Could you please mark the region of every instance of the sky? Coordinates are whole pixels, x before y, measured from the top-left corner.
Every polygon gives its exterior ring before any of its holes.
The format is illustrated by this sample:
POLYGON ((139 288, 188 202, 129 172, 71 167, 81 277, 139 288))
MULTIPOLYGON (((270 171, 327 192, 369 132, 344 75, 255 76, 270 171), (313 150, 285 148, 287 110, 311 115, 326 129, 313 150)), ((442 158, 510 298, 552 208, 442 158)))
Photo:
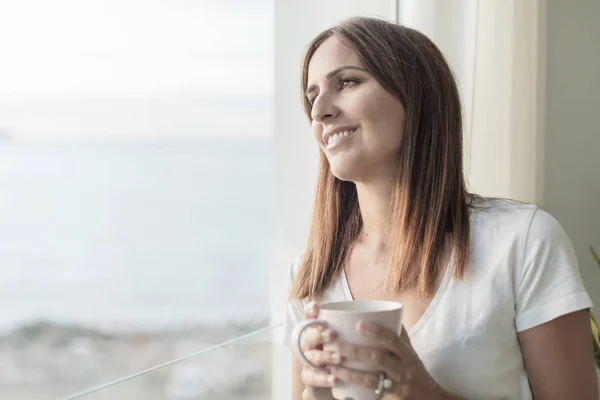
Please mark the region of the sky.
POLYGON ((52 0, 0 1, 0 130, 19 139, 61 137, 94 138, 265 138, 271 136, 271 103, 273 87, 273 3, 266 0, 52 0))

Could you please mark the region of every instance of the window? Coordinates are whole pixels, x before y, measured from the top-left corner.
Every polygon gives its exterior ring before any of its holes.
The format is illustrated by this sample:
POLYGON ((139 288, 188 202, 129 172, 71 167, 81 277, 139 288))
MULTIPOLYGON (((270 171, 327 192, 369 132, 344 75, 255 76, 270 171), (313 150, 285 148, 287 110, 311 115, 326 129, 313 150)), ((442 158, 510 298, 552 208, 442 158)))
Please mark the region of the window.
POLYGON ((23 1, 0 4, 0 231, 0 398, 38 399, 54 398, 158 364, 267 325, 269 316, 268 268, 273 234, 273 110, 273 4, 265 0, 189 1, 23 1))

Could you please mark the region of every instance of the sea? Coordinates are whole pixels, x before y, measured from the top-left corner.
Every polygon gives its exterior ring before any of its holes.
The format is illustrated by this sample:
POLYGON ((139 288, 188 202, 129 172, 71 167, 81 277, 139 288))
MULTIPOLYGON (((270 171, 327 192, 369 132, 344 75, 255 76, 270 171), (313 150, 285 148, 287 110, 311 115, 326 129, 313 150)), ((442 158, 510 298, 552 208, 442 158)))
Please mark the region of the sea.
POLYGON ((271 140, 237 141, 156 140, 152 141, 65 140, 0 141, 0 331, 7 331, 38 321, 90 326, 106 330, 165 330, 183 326, 245 324, 268 319, 269 310, 268 272, 273 236, 273 144, 271 140))

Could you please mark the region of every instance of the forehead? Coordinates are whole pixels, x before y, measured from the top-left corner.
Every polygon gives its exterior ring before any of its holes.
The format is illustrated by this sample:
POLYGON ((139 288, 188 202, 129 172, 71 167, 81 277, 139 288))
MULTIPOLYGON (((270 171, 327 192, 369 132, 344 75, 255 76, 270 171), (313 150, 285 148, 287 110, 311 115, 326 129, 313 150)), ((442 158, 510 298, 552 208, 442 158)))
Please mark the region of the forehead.
POLYGON ((329 72, 337 68, 344 66, 354 66, 364 68, 356 52, 345 44, 341 39, 334 35, 326 39, 317 49, 310 60, 308 68, 308 85, 314 84, 329 72))

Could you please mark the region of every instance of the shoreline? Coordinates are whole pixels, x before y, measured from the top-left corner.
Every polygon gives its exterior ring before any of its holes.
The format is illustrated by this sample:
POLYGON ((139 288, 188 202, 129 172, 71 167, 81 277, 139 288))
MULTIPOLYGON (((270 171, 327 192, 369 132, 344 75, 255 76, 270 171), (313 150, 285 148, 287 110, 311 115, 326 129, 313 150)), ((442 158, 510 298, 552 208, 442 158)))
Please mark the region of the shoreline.
MULTIPOLYGON (((141 331, 124 333, 108 333, 92 328, 39 321, 18 328, 0 337, 0 398, 16 398, 24 400, 32 400, 54 398, 80 392, 88 388, 103 384, 191 354, 264 327, 267 324, 235 324, 220 327, 208 326, 187 327, 181 330, 169 329, 158 332, 141 331)), ((237 343, 226 346, 144 375, 91 396, 94 399, 115 398, 140 399, 198 399, 209 398, 222 388, 237 393, 233 398, 244 399, 242 392, 264 397, 270 387, 270 362, 271 344, 267 332, 237 343)))

